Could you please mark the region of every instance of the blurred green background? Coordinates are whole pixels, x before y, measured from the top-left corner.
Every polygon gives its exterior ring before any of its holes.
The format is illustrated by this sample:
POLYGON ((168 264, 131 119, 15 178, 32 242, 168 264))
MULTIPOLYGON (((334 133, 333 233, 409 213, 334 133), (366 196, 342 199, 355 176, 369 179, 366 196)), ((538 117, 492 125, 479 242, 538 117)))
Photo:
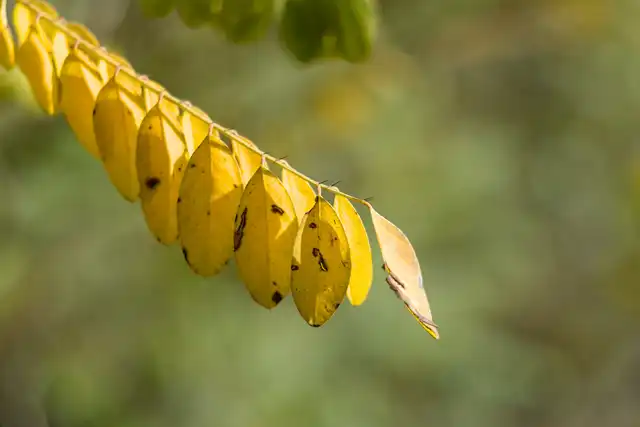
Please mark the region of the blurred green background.
POLYGON ((101 165, 83 151, 61 116, 50 118, 36 112, 19 72, 0 73, 0 422, 3 427, 296 426, 627 427, 640 425, 640 174, 640 4, 635 0, 380 0, 382 29, 372 60, 356 67, 339 61, 302 68, 279 47, 276 34, 246 47, 230 44, 212 30, 188 30, 174 14, 163 20, 143 19, 136 1, 54 0, 61 15, 87 24, 105 45, 124 54, 138 70, 163 84, 174 94, 199 106, 218 122, 235 129, 316 179, 341 180, 340 188, 362 197, 373 196, 376 208, 406 232, 418 252, 441 341, 430 339, 389 290, 379 267, 368 302, 358 309, 345 304, 324 328, 311 329, 299 318, 290 298, 270 313, 251 301, 232 265, 221 276, 203 280, 190 273, 177 247, 159 246, 146 228, 139 205, 126 203, 111 186, 101 165))

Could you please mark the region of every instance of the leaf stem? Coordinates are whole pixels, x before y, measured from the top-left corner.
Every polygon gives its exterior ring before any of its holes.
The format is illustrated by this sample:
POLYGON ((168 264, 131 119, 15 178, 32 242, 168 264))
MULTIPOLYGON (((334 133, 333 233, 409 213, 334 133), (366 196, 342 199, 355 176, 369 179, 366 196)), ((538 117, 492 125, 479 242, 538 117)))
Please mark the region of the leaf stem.
MULTIPOLYGON (((189 102, 181 100, 165 91, 164 99, 173 103, 179 107, 209 124, 225 136, 238 142, 248 149, 262 156, 267 160, 285 169, 306 181, 316 188, 323 189, 369 207, 369 203, 362 199, 340 191, 337 187, 324 184, 313 179, 295 169, 281 159, 275 157, 264 152, 249 142, 246 138, 235 131, 224 127, 192 107, 189 102)), ((120 66, 119 73, 124 73, 138 81, 142 87, 153 92, 161 93, 148 79, 143 79, 131 68, 124 66, 110 56, 106 48, 102 47, 96 47, 80 38, 64 25, 65 20, 61 17, 53 17, 41 11, 31 4, 29 0, 17 0, 17 3, 21 3, 29 8, 42 19, 46 20, 59 30, 80 47, 91 57, 104 61, 116 67, 120 66)))

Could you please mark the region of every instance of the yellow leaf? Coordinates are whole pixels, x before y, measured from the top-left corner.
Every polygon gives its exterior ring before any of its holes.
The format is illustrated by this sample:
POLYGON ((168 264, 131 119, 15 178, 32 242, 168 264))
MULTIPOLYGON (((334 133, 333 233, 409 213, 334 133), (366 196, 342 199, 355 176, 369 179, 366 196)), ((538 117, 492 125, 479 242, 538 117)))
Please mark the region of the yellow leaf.
MULTIPOLYGON (((300 219, 314 206, 316 195, 309 183, 292 172, 283 167, 282 169, 281 175, 283 184, 287 190, 293 202, 297 217, 300 219)), ((280 161, 285 165, 289 165, 285 160, 280 161)))
POLYGON ((81 145, 92 155, 96 158, 100 158, 100 154, 94 133, 93 124, 93 111, 98 95, 104 84, 97 69, 85 60, 81 52, 73 51, 66 59, 62 67, 60 78, 60 107, 66 119, 81 145))
MULTIPOLYGON (((13 10, 13 21, 17 39, 17 46, 21 46, 26 40, 30 32, 31 26, 36 22, 36 13, 39 12, 44 14, 51 18, 57 18, 58 14, 55 8, 50 4, 44 1, 38 0, 32 0, 28 2, 30 6, 20 1, 16 1, 13 10)), ((51 42, 53 36, 50 32, 54 27, 50 25, 47 25, 45 37, 49 39, 43 41, 47 47, 51 42)))
POLYGON ((7 70, 11 69, 15 64, 15 49, 13 36, 8 24, 7 12, 6 11, 7 0, 0 0, 0 66, 7 70))
MULTIPOLYGON (((149 111, 158 103, 160 94, 166 91, 159 83, 145 78, 144 81, 148 87, 142 87, 142 91, 141 95, 142 99, 142 104, 147 112, 149 111)), ((181 128, 178 119, 180 107, 174 103, 168 102, 164 104, 164 108, 171 110, 169 115, 167 117, 176 127, 181 128)))
POLYGON ((435 338, 439 338, 438 327, 433 322, 430 308, 423 282, 420 266, 414 249, 410 242, 403 232, 387 219, 375 211, 373 207, 369 205, 374 227, 383 258, 385 271, 389 274, 387 281, 390 287, 405 304, 408 309, 425 329, 435 338))
MULTIPOLYGON (((291 198, 300 224, 303 217, 314 205, 316 195, 309 183, 299 177, 293 173, 282 167, 281 175, 283 184, 291 198)), ((298 244, 294 246, 293 258, 295 262, 299 263, 300 259, 300 241, 298 244)), ((284 164, 288 165, 287 161, 281 160, 284 164)))
MULTIPOLYGON (((133 70, 133 66, 131 64, 127 59, 120 55, 114 52, 108 52, 107 53, 105 49, 105 53, 122 68, 127 68, 125 69, 133 70)), ((115 73, 117 66, 110 63, 107 63, 105 66, 107 70, 107 74, 111 79, 115 73)))
POLYGON ((182 181, 177 211, 179 233, 185 259, 192 270, 202 276, 212 276, 218 273, 233 255, 234 249, 234 220, 242 195, 242 185, 239 168, 230 150, 219 138, 218 133, 214 132, 200 143, 190 160, 182 181))
POLYGON ((310 325, 314 327, 320 327, 331 318, 342 302, 346 293, 351 272, 350 250, 346 234, 339 218, 333 207, 322 196, 317 196, 313 208, 307 213, 298 233, 301 250, 301 257, 299 265, 292 264, 292 292, 295 304, 302 318, 310 325))
POLYGON ((54 96, 58 91, 53 87, 58 85, 58 81, 53 64, 52 60, 43 42, 40 34, 35 26, 33 26, 25 41, 18 50, 16 57, 16 63, 29 82, 30 86, 39 105, 47 114, 53 115, 56 110, 54 100, 54 96))
POLYGON ((56 73, 59 77, 63 64, 70 52, 69 45, 69 40, 66 34, 58 30, 54 35, 52 43, 52 49, 51 53, 56 73))
POLYGON ((0 26, 7 27, 8 27, 9 22, 7 12, 7 0, 0 0, 0 26))
POLYGON ((200 143, 208 139, 210 119, 207 114, 198 108, 189 104, 191 108, 195 110, 203 116, 207 118, 207 122, 201 118, 189 112, 185 109, 182 110, 180 116, 180 121, 185 137, 185 141, 187 148, 188 154, 192 155, 200 143))
POLYGON ((158 102, 158 93, 155 94, 145 89, 141 82, 137 77, 130 75, 127 72, 123 71, 116 74, 109 74, 109 80, 115 80, 121 91, 124 93, 146 113, 158 102))
POLYGON ((347 297, 353 306, 361 305, 366 299, 372 283, 373 277, 373 265, 371 249, 367 233, 365 227, 361 218, 354 207, 348 199, 342 195, 336 194, 334 202, 335 210, 343 225, 349 246, 351 255, 351 274, 347 291, 347 297))
POLYGON ((84 25, 80 23, 71 21, 66 23, 66 27, 80 39, 89 44, 98 48, 100 45, 99 41, 93 32, 84 25))
MULTIPOLYGON (((245 186, 260 167, 262 163, 262 159, 261 155, 249 149, 239 142, 240 136, 231 138, 231 142, 232 150, 240 168, 243 183, 245 186)), ((257 149, 257 147, 252 142, 245 138, 241 138, 245 143, 257 149)))
POLYGON ((263 166, 257 170, 244 189, 235 220, 234 246, 236 263, 241 277, 254 300, 265 308, 274 308, 290 291, 292 252, 298 226, 298 222, 292 201, 282 183, 270 170, 263 166))
POLYGON ((138 199, 140 190, 136 168, 136 156, 137 134, 145 113, 141 105, 123 89, 114 76, 102 89, 98 95, 93 114, 93 124, 94 132, 103 163, 111 181, 121 195, 127 200, 132 202, 138 199))
MULTIPOLYGON (((89 48, 77 43, 78 40, 83 41, 95 47, 99 47, 99 42, 93 33, 86 27, 80 23, 74 22, 59 23, 59 25, 63 25, 73 34, 68 34, 46 20, 39 21, 45 26, 44 34, 49 34, 51 39, 51 46, 50 50, 58 75, 61 73, 62 66, 66 58, 73 49, 78 57, 82 57, 83 61, 100 70, 103 81, 109 80, 106 76, 106 70, 102 70, 100 64, 104 61, 90 57, 86 53, 89 48)), ((106 68, 106 63, 102 65, 106 68)))
POLYGON ((180 186, 188 159, 182 130, 175 126, 176 116, 171 114, 168 110, 166 101, 162 99, 149 111, 141 123, 137 141, 136 162, 137 174, 140 185, 140 200, 147 226, 160 243, 168 245, 176 241, 178 237, 177 212, 177 205, 180 186))
POLYGON ((9 70, 14 67, 15 63, 15 52, 13 38, 11 31, 8 27, 2 26, 0 29, 0 64, 4 69, 9 70))

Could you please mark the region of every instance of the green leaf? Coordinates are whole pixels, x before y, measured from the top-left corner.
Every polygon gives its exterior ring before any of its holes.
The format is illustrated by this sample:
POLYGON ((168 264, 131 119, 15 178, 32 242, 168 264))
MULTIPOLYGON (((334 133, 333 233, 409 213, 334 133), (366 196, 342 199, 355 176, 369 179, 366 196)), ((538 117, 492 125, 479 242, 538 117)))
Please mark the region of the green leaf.
POLYGON ((224 0, 222 8, 219 17, 221 26, 225 32, 227 39, 235 43, 244 43, 258 40, 264 36, 272 24, 276 8, 276 0, 224 0))
POLYGON ((215 15, 220 9, 223 0, 178 0, 176 3, 176 9, 180 18, 186 26, 192 29, 199 28, 212 21, 215 15))
POLYGON ((293 54, 296 59, 304 63, 308 63, 318 59, 335 56, 334 44, 338 33, 338 10, 333 0, 287 0, 280 25, 280 38, 285 48, 293 54))
POLYGON ((376 27, 376 17, 373 0, 334 0, 339 10, 339 35, 337 39, 337 48, 344 59, 350 62, 365 62, 370 56, 372 51, 376 27))
POLYGON ((167 16, 171 13, 175 6, 175 0, 140 0, 140 6, 143 13, 146 17, 151 18, 162 18, 167 16))

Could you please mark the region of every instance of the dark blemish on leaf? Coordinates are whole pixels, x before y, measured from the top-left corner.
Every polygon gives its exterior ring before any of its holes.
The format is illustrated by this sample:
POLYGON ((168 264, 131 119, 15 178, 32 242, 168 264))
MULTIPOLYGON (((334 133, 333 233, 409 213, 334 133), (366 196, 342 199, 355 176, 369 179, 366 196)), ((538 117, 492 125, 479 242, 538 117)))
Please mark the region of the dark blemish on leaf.
POLYGON ((238 188, 240 187, 236 184, 234 184, 234 188, 238 188))
POLYGON ((178 172, 181 172, 182 171, 182 167, 178 167, 178 172))
POLYGON ((240 248, 242 241, 244 233, 244 229, 246 225, 247 208, 245 207, 241 214, 240 221, 234 233, 234 251, 236 251, 240 248))
POLYGON ((334 310, 337 310, 339 308, 340 304, 339 302, 335 303, 334 304, 334 310))
POLYGON ((177 203, 181 203, 181 199, 180 196, 177 200, 177 203))
POLYGON ((206 216, 210 216, 211 214, 210 210, 207 210, 206 214, 208 215, 206 216))
POLYGON ((317 328, 321 326, 321 324, 316 324, 310 323, 309 325, 312 327, 317 328))
POLYGON ((318 228, 317 227, 317 224, 313 222, 312 221, 309 225, 309 228, 314 229, 318 228))
POLYGON ((348 261, 342 261, 342 265, 345 267, 349 268, 350 266, 350 262, 348 261))
POLYGON ((190 265, 188 257, 188 253, 187 249, 183 247, 182 250, 182 251, 184 258, 188 265, 190 265))
POLYGON ((275 213, 279 215, 283 215, 284 214, 284 210, 275 204, 272 204, 271 207, 271 212, 275 213))
POLYGON ((319 201, 319 196, 316 196, 314 201, 316 202, 314 203, 318 203, 319 201))
POLYGON ((151 125, 149 125, 148 128, 148 130, 152 130, 153 126, 151 125))
POLYGON ((193 163, 188 167, 193 168, 197 167, 196 166, 196 165, 197 164, 193 163))
POLYGON ((277 287, 278 286, 277 282, 273 281, 272 280, 272 285, 277 287))
POLYGON ((326 272, 328 271, 328 267, 326 262, 322 255, 320 253, 318 264, 320 268, 321 271, 326 272))
POLYGON ((313 248, 312 250, 312 254, 313 256, 318 258, 318 265, 320 266, 320 270, 325 272, 328 271, 328 267, 326 262, 319 249, 317 248, 313 248))
POLYGON ((149 177, 145 182, 146 187, 152 190, 154 190, 160 183, 160 179, 156 177, 149 177))
POLYGON ((92 115, 95 116, 97 112, 97 107, 93 109, 92 115))
POLYGON ((237 221, 238 217, 237 218, 237 214, 236 212, 234 219, 234 223, 237 221))
POLYGON ((271 299, 276 305, 282 301, 283 297, 281 293, 277 291, 276 290, 273 294, 271 299))
POLYGON ((294 271, 295 271, 299 270, 299 266, 298 266, 294 264, 291 265, 291 270, 294 271))

